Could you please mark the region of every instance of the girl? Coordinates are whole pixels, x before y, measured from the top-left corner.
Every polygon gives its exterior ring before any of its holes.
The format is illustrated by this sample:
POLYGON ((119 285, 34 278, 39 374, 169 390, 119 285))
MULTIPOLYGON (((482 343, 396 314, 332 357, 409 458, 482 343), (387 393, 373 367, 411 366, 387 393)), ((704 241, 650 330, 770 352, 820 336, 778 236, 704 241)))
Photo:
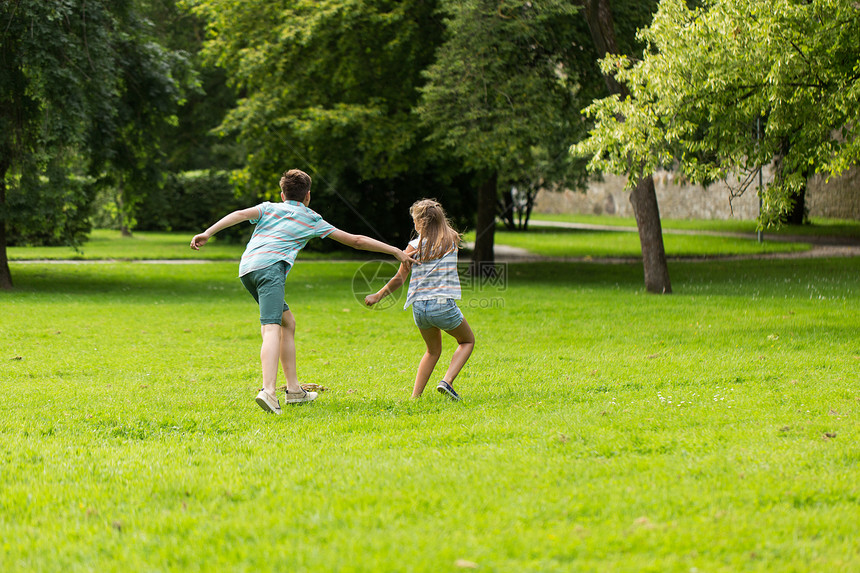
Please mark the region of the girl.
MULTIPOLYGON (((456 339, 458 344, 445 375, 437 386, 437 390, 453 400, 461 400, 452 383, 472 353, 475 341, 473 333, 455 302, 461 295, 457 267, 457 255, 461 236, 452 227, 439 203, 428 198, 415 202, 410 209, 417 237, 411 241, 404 252, 421 263, 412 267, 407 298, 404 309, 412 305, 414 320, 426 344, 426 350, 419 364, 412 395, 413 399, 421 396, 441 354, 441 331, 443 330, 456 339)), ((403 262, 396 274, 379 292, 365 296, 365 303, 370 307, 402 286, 411 268, 403 262)))

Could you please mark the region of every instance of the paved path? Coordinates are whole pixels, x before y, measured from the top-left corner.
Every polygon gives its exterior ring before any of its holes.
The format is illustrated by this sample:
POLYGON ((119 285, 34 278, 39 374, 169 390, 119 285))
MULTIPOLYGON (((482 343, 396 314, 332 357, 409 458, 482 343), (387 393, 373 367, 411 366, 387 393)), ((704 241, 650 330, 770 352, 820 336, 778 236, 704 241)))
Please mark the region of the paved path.
MULTIPOLYGON (((860 246, 813 245, 811 249, 806 251, 782 253, 771 253, 736 255, 722 255, 691 257, 677 257, 669 256, 668 260, 674 262, 703 262, 712 261, 786 259, 859 257, 860 257, 860 246)), ((575 257, 553 257, 537 255, 524 249, 496 244, 494 251, 496 262, 589 262, 611 264, 641 262, 641 257, 593 257, 589 256, 575 257)), ((467 248, 472 245, 464 244, 467 248)))
MULTIPOLYGON (((797 236, 769 234, 765 233, 765 240, 770 241, 810 243, 813 247, 809 250, 799 252, 689 257, 669 257, 670 261, 697 262, 719 260, 788 259, 824 257, 853 257, 860 256, 860 237, 797 236)), ((641 261, 641 257, 548 257, 534 254, 524 249, 496 244, 494 250, 497 262, 536 262, 540 261, 569 262, 629 263, 641 261)), ((638 232, 637 227, 585 224, 532 219, 528 222, 530 227, 546 228, 547 227, 595 231, 638 232)), ((756 240, 756 233, 729 232, 675 229, 663 229, 663 234, 701 235, 720 236, 756 240)), ((473 244, 466 243, 464 247, 471 248, 473 244)))

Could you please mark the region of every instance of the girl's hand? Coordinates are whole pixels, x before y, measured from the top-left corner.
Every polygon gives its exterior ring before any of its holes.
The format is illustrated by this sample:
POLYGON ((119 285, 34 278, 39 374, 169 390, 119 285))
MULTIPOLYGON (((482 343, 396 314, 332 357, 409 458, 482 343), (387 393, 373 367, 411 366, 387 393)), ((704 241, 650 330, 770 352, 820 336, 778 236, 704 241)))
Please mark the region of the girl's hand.
POLYGON ((367 295, 365 298, 365 304, 370 307, 377 303, 382 297, 377 293, 372 293, 374 294, 367 295))

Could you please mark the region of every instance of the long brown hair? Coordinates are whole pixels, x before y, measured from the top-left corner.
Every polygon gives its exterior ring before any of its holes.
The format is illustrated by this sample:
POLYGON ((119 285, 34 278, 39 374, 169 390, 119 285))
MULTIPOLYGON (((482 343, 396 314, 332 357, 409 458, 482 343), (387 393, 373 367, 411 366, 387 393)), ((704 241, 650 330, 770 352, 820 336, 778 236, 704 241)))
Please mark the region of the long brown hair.
POLYGON ((440 258, 460 246, 461 234, 453 228, 440 203, 433 199, 421 199, 412 205, 409 212, 413 219, 416 231, 421 237, 418 247, 418 259, 423 261, 440 258))

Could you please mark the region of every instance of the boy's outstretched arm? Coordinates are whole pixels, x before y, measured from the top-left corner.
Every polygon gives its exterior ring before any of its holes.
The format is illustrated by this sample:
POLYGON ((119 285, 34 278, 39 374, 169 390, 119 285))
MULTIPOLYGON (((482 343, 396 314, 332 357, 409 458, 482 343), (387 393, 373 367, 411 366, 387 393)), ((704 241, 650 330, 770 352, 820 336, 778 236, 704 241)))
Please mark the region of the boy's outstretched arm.
POLYGON ((202 246, 215 234, 221 230, 239 223, 253 219, 261 215, 258 206, 245 209, 235 211, 225 216, 202 233, 194 236, 191 241, 190 245, 192 249, 197 250, 202 246))
MULTIPOLYGON (((365 305, 372 306, 389 294, 393 293, 403 285, 409 272, 409 267, 402 262, 397 272, 382 289, 375 293, 370 294, 365 297, 365 305)), ((409 245, 404 252, 408 255, 412 255, 418 250, 409 245)))
POLYGON ((382 242, 363 235, 354 235, 338 229, 327 236, 336 241, 356 249, 389 254, 395 257, 402 263, 409 265, 418 262, 403 251, 397 248, 382 242))

